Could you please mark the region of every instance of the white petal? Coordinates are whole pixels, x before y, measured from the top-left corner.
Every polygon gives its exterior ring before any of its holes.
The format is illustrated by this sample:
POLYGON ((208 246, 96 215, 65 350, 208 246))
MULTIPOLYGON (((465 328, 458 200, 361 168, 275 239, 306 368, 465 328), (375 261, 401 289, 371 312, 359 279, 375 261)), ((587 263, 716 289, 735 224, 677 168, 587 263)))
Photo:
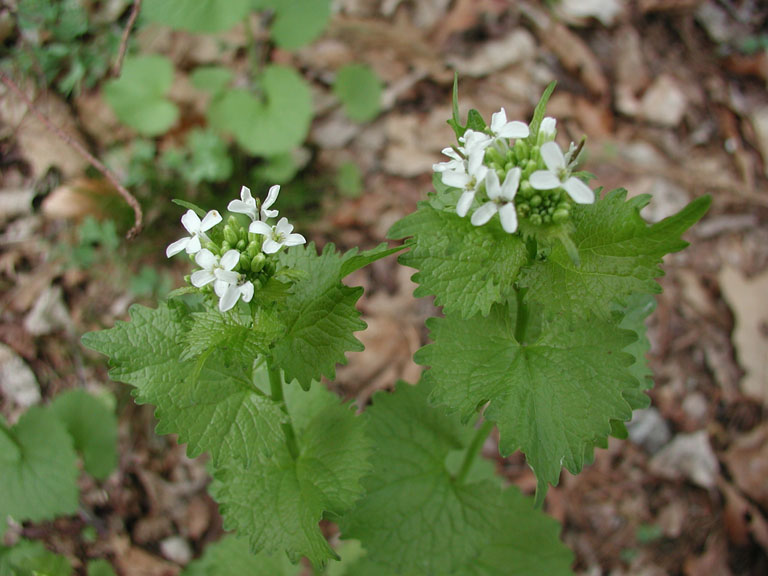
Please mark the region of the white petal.
POLYGON ((240 192, 241 200, 245 203, 249 203, 253 200, 251 192, 249 188, 243 185, 240 192))
POLYGON ((498 134, 501 129, 507 124, 507 118, 506 113, 504 108, 502 107, 499 112, 492 114, 491 121, 491 130, 494 134, 498 134))
POLYGON ((276 242, 270 238, 266 238, 262 246, 262 251, 266 254, 271 254, 275 253, 279 251, 283 244, 276 242))
POLYGON ((534 189, 541 190, 548 190, 560 187, 561 186, 561 182, 553 172, 542 170, 532 173, 529 179, 529 183, 534 189))
POLYGON ((545 117, 542 121, 540 125, 539 132, 542 136, 549 138, 554 137, 556 133, 556 119, 552 117, 545 117))
POLYGON ((288 234, 284 242, 284 246, 292 246, 301 245, 306 243, 306 239, 300 234, 296 233, 291 233, 293 234, 288 234))
POLYGON ((276 200, 278 196, 280 189, 280 185, 275 185, 269 188, 267 199, 263 202, 263 208, 269 208, 276 200))
POLYGON ((201 249, 201 243, 198 235, 194 235, 188 239, 186 246, 186 252, 189 254, 194 254, 198 253, 201 249))
POLYGON ((244 214, 249 216, 252 220, 256 218, 256 212, 255 203, 252 205, 240 200, 233 200, 228 204, 227 208, 229 212, 244 214))
POLYGON ((218 257, 213 254, 209 249, 203 249, 198 252, 195 258, 195 262, 202 268, 207 270, 211 270, 217 265, 219 261, 218 257))
POLYGON ((224 281, 217 279, 214 283, 214 291, 220 298, 223 296, 230 284, 224 281))
POLYGON ((190 239, 189 237, 184 237, 174 242, 167 247, 166 252, 167 257, 171 257, 179 253, 185 249, 190 239))
POLYGON ((243 302, 249 302, 252 300, 254 293, 254 285, 250 281, 246 281, 239 289, 243 302))
POLYGON ((447 156, 453 160, 456 161, 462 161, 463 159, 459 154, 457 151, 450 147, 449 147, 442 149, 441 153, 447 156))
POLYGON ((220 300, 219 304, 219 308, 221 312, 225 312, 233 308, 237 302, 240 296, 240 292, 236 286, 230 285, 226 290, 220 300))
POLYGON ((456 172, 443 172, 442 177, 442 181, 446 186, 459 188, 463 188, 470 182, 471 178, 468 174, 456 172))
POLYGON ((521 168, 515 167, 508 171, 501 189, 500 194, 503 199, 509 201, 513 200, 518 189, 521 176, 521 168))
POLYGON ((501 192, 501 187, 498 176, 495 170, 489 170, 487 173, 485 178, 486 192, 488 196, 491 200, 494 200, 500 196, 501 192))
POLYGON ((592 204, 595 200, 594 192, 582 181, 573 175, 564 183, 563 187, 572 199, 579 204, 592 204))
POLYGON ((190 209, 181 217, 182 224, 187 231, 191 234, 195 234, 200 231, 201 221, 200 219, 194 211, 190 209))
POLYGON ((529 133, 530 133, 528 125, 519 121, 514 121, 508 123, 501 128, 497 133, 498 136, 504 138, 519 139, 528 137, 529 133))
POLYGON ((255 221, 250 224, 249 228, 249 232, 252 233, 267 236, 271 236, 273 228, 264 222, 260 221, 255 221))
POLYGON ((240 252, 234 249, 231 249, 222 256, 220 261, 220 265, 224 270, 231 271, 235 266, 238 262, 240 257, 240 252))
POLYGON ((287 218, 283 217, 278 222, 275 228, 276 233, 280 236, 285 236, 289 235, 292 231, 294 227, 288 222, 287 218))
POLYGON ((457 214, 461 217, 465 217, 474 200, 475 193, 474 189, 469 191, 465 191, 461 196, 457 204, 456 210, 457 214))
POLYGON ((215 277, 217 281, 223 282, 227 284, 231 284, 236 285, 240 279, 240 275, 236 272, 232 271, 224 270, 220 268, 216 268, 213 272, 215 277))
POLYGON ((479 149, 469 154, 467 171, 470 176, 477 178, 478 172, 483 164, 485 156, 485 149, 479 149))
POLYGON ((198 287, 202 287, 212 282, 216 279, 213 273, 209 270, 198 270, 193 272, 190 279, 193 286, 198 287))
POLYGON ((566 165, 564 156, 556 142, 545 142, 540 148, 540 154, 545 164, 550 171, 556 172, 565 168, 566 165))
POLYGON ((471 223, 476 226, 481 226, 488 222, 491 218, 498 210, 498 206, 492 202, 488 202, 484 204, 474 212, 471 218, 471 223))
POLYGON ((222 221, 222 217, 217 210, 211 210, 206 214, 201 223, 200 230, 202 231, 206 231, 210 229, 214 226, 222 221))
POLYGON ((515 207, 513 203, 510 202, 503 205, 499 210, 501 223, 504 230, 509 233, 514 233, 517 229, 517 216, 515 207))
POLYGON ((476 182, 480 182, 485 179, 486 176, 489 170, 487 166, 483 165, 482 165, 473 173, 474 179, 475 177, 476 182))

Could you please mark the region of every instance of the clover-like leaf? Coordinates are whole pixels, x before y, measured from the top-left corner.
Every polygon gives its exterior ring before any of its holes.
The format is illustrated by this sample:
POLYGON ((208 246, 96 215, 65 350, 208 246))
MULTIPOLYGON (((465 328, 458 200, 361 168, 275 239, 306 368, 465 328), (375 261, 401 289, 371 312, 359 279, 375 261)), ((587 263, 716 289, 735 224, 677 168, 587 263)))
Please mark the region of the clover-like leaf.
POLYGON ((428 324, 433 342, 417 353, 416 362, 429 367, 424 379, 434 384, 433 399, 470 418, 483 404, 490 402, 484 416, 497 423, 500 433, 500 450, 505 456, 521 448, 537 477, 542 497, 548 483, 557 484, 562 466, 577 474, 584 464, 585 453, 611 433, 610 420, 627 421, 631 416, 631 406, 624 394, 635 394, 640 385, 629 370, 635 359, 623 350, 637 339, 634 333, 593 317, 546 316, 530 339, 518 340, 517 312, 514 306, 496 304, 487 317, 430 319, 428 324))
POLYGON ((173 81, 173 64, 166 58, 155 54, 125 58, 120 78, 105 83, 104 96, 120 121, 146 136, 156 136, 164 133, 178 120, 179 112, 175 104, 165 98, 173 81))
POLYGON ((113 471, 117 463, 117 419, 112 409, 103 401, 81 389, 75 389, 57 395, 50 407, 54 413, 65 425, 74 442, 75 450, 82 454, 85 470, 97 479, 104 479, 113 471))
POLYGON ((145 20, 165 25, 175 29, 182 29, 194 32, 212 33, 227 30, 245 18, 251 8, 251 0, 144 0, 142 7, 141 15, 145 20))
POLYGON ((263 96, 260 98, 250 91, 243 89, 235 89, 224 92, 211 102, 208 112, 209 121, 213 127, 221 131, 232 134, 237 142, 252 154, 266 156, 271 156, 290 151, 302 143, 308 132, 313 113, 311 93, 304 79, 293 69, 281 66, 273 65, 267 67, 257 80, 263 96))
POLYGON ((78 507, 78 476, 77 459, 72 440, 63 423, 51 413, 49 409, 33 406, 23 414, 15 426, 9 428, 0 416, 0 476, 2 483, 0 494, 0 523, 5 524, 5 518, 9 515, 20 521, 38 521, 52 519, 56 516, 74 514, 78 507))
POLYGON ((292 50, 299 48, 315 40, 324 30, 331 14, 331 0, 292 0, 288 2, 281 0, 255 0, 255 7, 262 10, 269 9, 273 11, 273 20, 270 27, 272 40, 283 49, 292 50))
POLYGON ((360 64, 353 64, 342 67, 338 72, 333 87, 333 91, 343 104, 345 113, 350 119, 359 122, 366 122, 371 120, 379 114, 381 107, 382 84, 375 72, 368 66, 360 64))

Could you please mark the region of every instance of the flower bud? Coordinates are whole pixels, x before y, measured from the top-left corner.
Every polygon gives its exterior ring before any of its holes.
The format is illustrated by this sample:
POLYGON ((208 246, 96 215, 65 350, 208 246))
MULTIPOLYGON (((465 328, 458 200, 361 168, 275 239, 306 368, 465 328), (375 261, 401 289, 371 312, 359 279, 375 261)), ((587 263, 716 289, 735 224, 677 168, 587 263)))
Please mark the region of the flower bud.
POLYGON ((250 267, 251 261, 250 257, 245 253, 241 253, 240 255, 239 262, 239 269, 243 271, 247 271, 250 267))
POLYGON ((568 210, 562 208, 558 208, 554 213, 552 217, 553 222, 560 224, 568 220, 570 215, 568 210))
POLYGON ((246 241, 243 239, 239 239, 236 243, 236 249, 240 250, 241 251, 245 249, 246 245, 246 241))
POLYGON ((264 266, 266 262, 266 258, 263 253, 259 252, 259 253, 255 255, 252 259, 250 263, 250 268, 252 272, 257 273, 261 271, 264 266))
POLYGON ((215 253, 223 254, 232 249, 232 245, 227 241, 226 240, 222 242, 220 251, 214 252, 212 249, 211 251, 215 253))
POLYGON ((237 234, 234 228, 228 224, 223 228, 224 239, 231 245, 237 244, 239 239, 237 234))

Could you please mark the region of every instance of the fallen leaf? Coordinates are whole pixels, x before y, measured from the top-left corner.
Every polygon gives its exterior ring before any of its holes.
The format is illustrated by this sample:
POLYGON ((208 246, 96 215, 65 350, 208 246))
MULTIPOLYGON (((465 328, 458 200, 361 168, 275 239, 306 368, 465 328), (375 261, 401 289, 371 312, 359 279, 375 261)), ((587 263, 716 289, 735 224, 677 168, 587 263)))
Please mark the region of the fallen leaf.
POLYGON ((679 434, 650 461, 649 470, 653 473, 664 478, 675 479, 684 478, 701 487, 709 489, 715 487, 719 468, 718 460, 712 450, 706 430, 701 430, 691 434, 679 434))
POLYGON ((739 489, 764 508, 768 509, 768 423, 764 423, 747 434, 739 437, 730 447, 724 455, 724 459, 731 472, 733 480, 739 489))
POLYGON ((40 387, 34 374, 27 364, 9 347, 0 343, 0 390, 7 401, 25 409, 40 402, 41 398, 40 387))

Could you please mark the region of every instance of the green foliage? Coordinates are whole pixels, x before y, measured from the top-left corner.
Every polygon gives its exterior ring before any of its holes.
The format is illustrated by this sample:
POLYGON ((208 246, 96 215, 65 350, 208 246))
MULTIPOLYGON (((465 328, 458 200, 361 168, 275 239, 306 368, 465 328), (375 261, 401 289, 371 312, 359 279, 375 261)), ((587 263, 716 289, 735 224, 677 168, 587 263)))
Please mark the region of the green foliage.
POLYGON ((331 0, 254 0, 256 9, 273 11, 273 21, 270 27, 272 40, 280 47, 287 50, 294 50, 312 42, 323 32, 331 15, 331 0))
POLYGON ((212 131, 196 129, 190 132, 188 138, 188 147, 191 155, 187 161, 189 170, 184 171, 187 180, 193 184, 198 184, 203 181, 212 182, 226 181, 231 177, 234 165, 227 146, 223 140, 212 131))
POLYGON ((166 296, 172 287, 172 281, 170 275, 165 272, 159 272, 154 268, 150 266, 142 266, 138 273, 131 277, 129 285, 129 289, 132 294, 137 297, 146 297, 153 296, 159 298, 166 296))
POLYGON ((338 72, 333 87, 334 94, 342 101, 346 115, 351 119, 357 122, 366 122, 372 120, 379 114, 382 89, 381 81, 372 69, 365 65, 353 64, 342 67, 338 72))
POLYGON ((251 9, 251 0, 144 0, 141 15, 147 21, 162 24, 175 29, 184 29, 192 32, 213 33, 227 30, 244 19, 251 9))
POLYGON ((557 484, 561 466, 576 474, 582 469, 586 452, 591 452, 597 440, 610 435, 610 420, 627 421, 631 415, 631 407, 623 395, 639 388, 640 384, 627 369, 633 362, 633 357, 622 350, 635 341, 636 335, 594 317, 544 316, 538 335, 518 341, 517 314, 515 306, 495 305, 487 317, 475 317, 467 321, 456 316, 429 320, 433 343, 416 353, 417 362, 430 367, 424 378, 434 385, 433 398, 468 420, 482 404, 490 401, 485 417, 497 423, 500 433, 500 450, 505 456, 521 448, 543 488, 543 483, 557 484))
POLYGON ((387 235, 394 239, 408 237, 405 244, 410 250, 399 257, 399 263, 418 269, 412 280, 420 284, 414 293, 417 297, 434 295, 436 304, 444 307, 445 314, 457 314, 465 318, 480 314, 487 315, 492 305, 506 300, 511 294, 513 283, 521 268, 527 261, 527 251, 524 243, 519 236, 507 234, 499 225, 478 227, 472 225, 468 218, 460 218, 457 214, 435 207, 431 202, 421 202, 416 211, 394 224, 387 235))
POLYGON ((255 168, 252 172, 254 179, 270 184, 282 184, 287 183, 295 177, 298 172, 299 167, 293 156, 289 151, 284 153, 270 156, 264 159, 263 163, 255 168))
POLYGON ((344 196, 354 198, 360 196, 363 190, 362 172, 356 163, 352 162, 345 162, 338 167, 335 181, 337 190, 344 196))
POLYGON ((120 243, 115 223, 111 220, 100 221, 89 215, 82 221, 77 230, 77 244, 64 246, 55 251, 62 258, 66 260, 65 264, 80 269, 87 269, 98 263, 113 257, 120 243))
MULTIPOLYGON (((377 573, 425 574, 532 575, 569 574, 570 553, 558 540, 559 527, 554 521, 533 510, 531 501, 512 488, 502 489, 486 470, 474 478, 452 474, 445 461, 452 452, 468 448, 475 433, 472 428, 428 405, 429 385, 425 383, 415 387, 401 383, 394 394, 380 393, 375 396, 373 406, 367 410, 371 435, 375 442, 374 471, 364 482, 366 494, 354 510, 341 520, 342 536, 359 540, 367 551, 364 566, 379 566, 377 573)), ((351 574, 370 573, 352 569, 351 574)))
POLYGON ((66 427, 74 442, 74 449, 82 454, 85 470, 96 479, 104 479, 113 471, 117 463, 117 420, 112 409, 103 401, 81 389, 74 389, 58 395, 52 403, 50 408, 56 416, 66 427))
POLYGON ((4 576, 68 576, 72 575, 72 569, 66 558, 53 553, 47 550, 42 543, 23 540, 9 548, 0 546, 0 573, 4 576))
POLYGON ((571 213, 575 230, 571 237, 578 251, 581 264, 576 267, 563 245, 555 245, 544 263, 527 267, 521 274, 519 281, 521 287, 528 288, 532 299, 557 309, 591 312, 603 319, 611 318, 617 302, 623 308, 632 294, 655 294, 662 291, 655 279, 663 275, 660 265, 664 255, 681 250, 688 245, 679 237, 704 215, 712 201, 710 197, 700 197, 679 212, 653 225, 648 225, 638 213, 651 199, 646 194, 626 200, 626 190, 614 190, 593 205, 576 205, 571 213))
POLYGON ((111 564, 106 559, 96 559, 88 562, 87 569, 87 576, 116 576, 115 572, 111 564))
POLYGON ((219 93, 225 89, 233 79, 234 75, 230 69, 216 66, 197 67, 190 76, 190 81, 195 88, 214 94, 219 93))
POLYGON ((313 113, 311 94, 307 84, 299 74, 292 69, 272 64, 265 69, 258 79, 258 93, 243 89, 235 89, 224 92, 212 101, 208 111, 208 116, 211 126, 223 132, 231 134, 240 145, 252 154, 268 156, 290 151, 303 142, 308 132, 313 113))
POLYGON ((0 492, 0 522, 5 523, 5 518, 9 515, 20 521, 36 521, 53 519, 56 515, 68 515, 76 512, 78 505, 78 479, 77 457, 73 447, 73 442, 62 422, 51 416, 50 411, 40 407, 33 407, 24 413, 15 426, 9 428, 0 417, 0 475, 3 479, 3 488, 0 492))
POLYGON ((144 136, 157 136, 167 131, 179 118, 179 109, 165 97, 173 81, 174 70, 171 61, 164 57, 156 55, 147 55, 125 58, 121 75, 118 79, 107 82, 104 86, 104 97, 120 120, 144 136))
POLYGON ((282 554, 268 555, 264 553, 255 554, 251 552, 248 542, 232 535, 225 535, 221 540, 206 547, 204 554, 201 558, 189 564, 180 576, 299 576, 302 567, 291 564, 286 555, 282 554))

